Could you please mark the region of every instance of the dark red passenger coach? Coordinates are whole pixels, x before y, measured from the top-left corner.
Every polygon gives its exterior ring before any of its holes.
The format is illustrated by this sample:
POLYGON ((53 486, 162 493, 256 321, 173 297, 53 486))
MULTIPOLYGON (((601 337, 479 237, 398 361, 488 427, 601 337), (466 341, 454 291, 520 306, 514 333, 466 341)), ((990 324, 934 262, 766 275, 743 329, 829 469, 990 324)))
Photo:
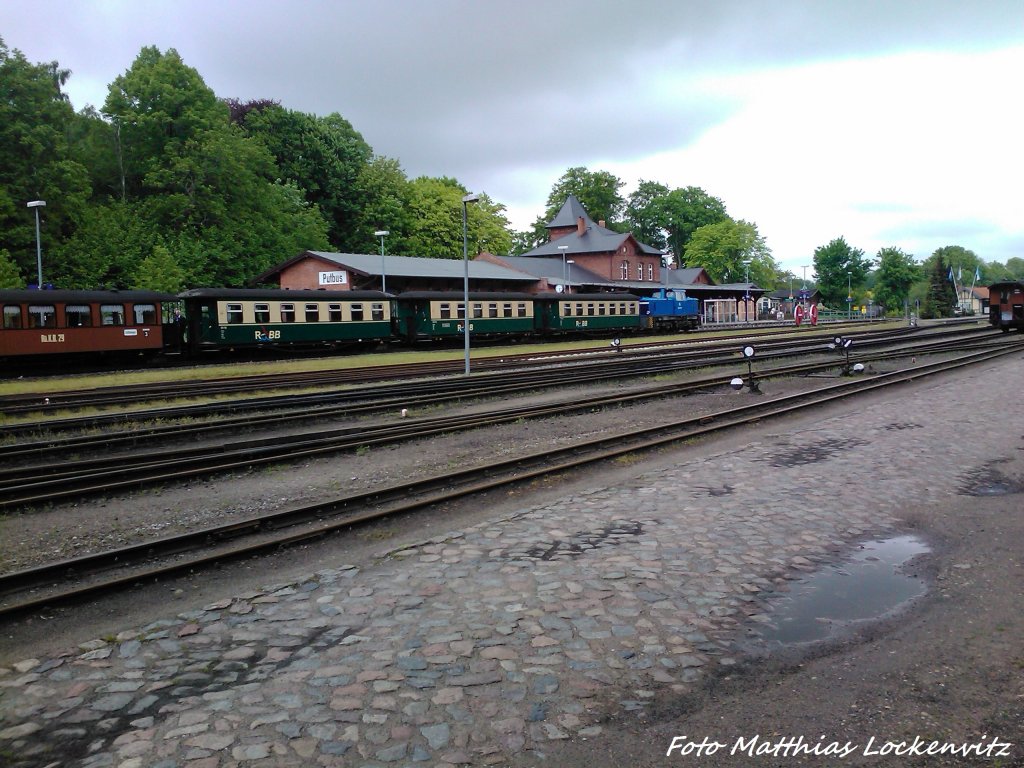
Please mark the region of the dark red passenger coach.
POLYGON ((35 357, 83 354, 124 353, 159 353, 164 345, 164 305, 176 301, 171 294, 143 291, 8 290, 0 292, 2 323, 0 329, 0 359, 26 360, 35 357))

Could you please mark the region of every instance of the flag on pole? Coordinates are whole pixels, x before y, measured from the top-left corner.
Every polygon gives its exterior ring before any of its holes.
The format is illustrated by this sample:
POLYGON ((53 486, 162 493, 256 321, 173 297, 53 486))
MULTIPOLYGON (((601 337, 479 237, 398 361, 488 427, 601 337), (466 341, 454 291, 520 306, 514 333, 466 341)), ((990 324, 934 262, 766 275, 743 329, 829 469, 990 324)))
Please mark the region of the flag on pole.
POLYGON ((958 266, 958 273, 957 278, 958 280, 962 280, 962 266, 958 266))
POLYGON ((954 281, 954 276, 953 271, 951 266, 950 265, 948 274, 948 278, 951 282, 954 281))
POLYGON ((981 281, 980 280, 980 267, 976 267, 975 277, 974 278, 975 282, 981 281))

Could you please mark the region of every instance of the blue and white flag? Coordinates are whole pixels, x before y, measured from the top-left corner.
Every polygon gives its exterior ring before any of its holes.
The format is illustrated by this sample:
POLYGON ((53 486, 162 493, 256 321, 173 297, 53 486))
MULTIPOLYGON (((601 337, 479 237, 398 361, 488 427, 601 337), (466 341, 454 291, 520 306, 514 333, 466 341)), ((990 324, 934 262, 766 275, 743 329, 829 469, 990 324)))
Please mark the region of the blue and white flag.
POLYGON ((962 281, 962 266, 959 266, 958 269, 957 279, 962 281))
POLYGON ((981 281, 980 280, 980 267, 976 267, 975 277, 974 278, 975 282, 981 281))
POLYGON ((950 281, 954 281, 954 276, 953 271, 951 266, 949 267, 948 278, 950 281))

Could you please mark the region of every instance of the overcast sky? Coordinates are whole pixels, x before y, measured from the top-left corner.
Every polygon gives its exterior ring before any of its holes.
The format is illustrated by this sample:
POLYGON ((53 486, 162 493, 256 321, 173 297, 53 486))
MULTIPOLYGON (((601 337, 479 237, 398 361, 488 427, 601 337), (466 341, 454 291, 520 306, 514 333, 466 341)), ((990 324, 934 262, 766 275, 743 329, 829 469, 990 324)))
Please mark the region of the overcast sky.
POLYGON ((143 45, 175 49, 220 97, 275 99, 288 109, 347 117, 378 154, 396 158, 409 176, 450 176, 506 205, 514 227, 525 230, 542 211, 553 184, 570 166, 609 171, 626 181, 625 195, 643 178, 674 187, 698 186, 724 201, 731 216, 755 222, 780 264, 800 275, 817 247, 841 236, 871 256, 884 246, 897 246, 921 259, 943 245, 962 245, 989 262, 1024 256, 1024 2, 989 0, 341 0, 273 2, 269 0, 0 0, 0 36, 34 63, 55 60, 73 72, 66 89, 75 108, 102 106, 110 82, 129 68, 143 45))

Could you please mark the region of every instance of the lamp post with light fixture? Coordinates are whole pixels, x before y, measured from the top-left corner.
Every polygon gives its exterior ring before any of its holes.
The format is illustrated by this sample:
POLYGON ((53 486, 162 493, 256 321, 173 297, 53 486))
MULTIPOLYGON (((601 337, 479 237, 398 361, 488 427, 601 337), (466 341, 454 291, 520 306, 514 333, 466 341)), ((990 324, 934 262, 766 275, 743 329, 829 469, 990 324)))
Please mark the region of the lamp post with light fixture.
POLYGON ((465 375, 470 375, 470 325, 469 282, 468 249, 467 207, 469 203, 475 203, 479 201, 479 196, 473 192, 462 197, 463 250, 464 268, 464 337, 465 375))
POLYGON ((380 238, 381 247, 382 283, 382 292, 386 293, 385 259, 384 242, 384 238, 390 234, 388 230, 379 230, 374 233, 375 236, 380 238))
POLYGON ((568 248, 568 245, 559 245, 558 249, 560 252, 563 264, 563 291, 567 290, 568 277, 566 256, 568 248))
POLYGON ((27 207, 35 209, 36 240, 37 244, 37 288, 42 291, 43 285, 42 261, 41 254, 40 223, 39 212, 39 208, 46 206, 46 202, 42 200, 35 200, 27 203, 27 207))

